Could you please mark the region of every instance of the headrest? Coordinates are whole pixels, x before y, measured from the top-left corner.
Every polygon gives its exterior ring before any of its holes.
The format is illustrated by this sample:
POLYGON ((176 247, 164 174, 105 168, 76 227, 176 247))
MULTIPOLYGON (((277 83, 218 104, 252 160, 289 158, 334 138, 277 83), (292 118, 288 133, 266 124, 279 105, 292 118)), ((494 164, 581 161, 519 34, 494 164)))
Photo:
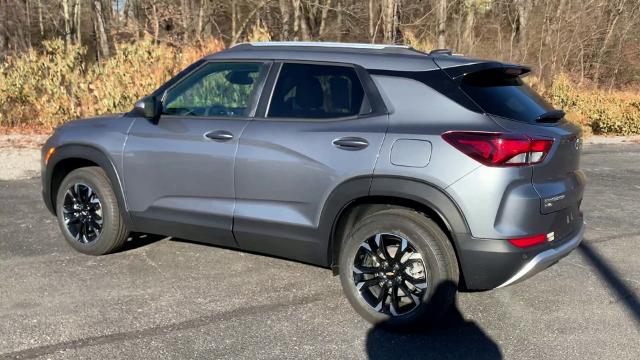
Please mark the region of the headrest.
POLYGON ((324 102, 324 96, 322 87, 320 83, 316 78, 309 76, 304 76, 299 79, 296 84, 295 97, 295 103, 300 107, 304 109, 309 109, 318 108, 322 106, 324 102))

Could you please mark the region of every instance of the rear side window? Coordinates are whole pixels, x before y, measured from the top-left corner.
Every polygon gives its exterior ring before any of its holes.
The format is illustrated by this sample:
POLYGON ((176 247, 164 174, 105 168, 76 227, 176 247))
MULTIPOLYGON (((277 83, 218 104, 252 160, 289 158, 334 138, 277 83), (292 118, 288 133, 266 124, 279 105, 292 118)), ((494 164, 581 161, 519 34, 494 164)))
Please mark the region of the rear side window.
POLYGON ((554 109, 552 105, 550 104, 526 84, 517 76, 508 76, 502 71, 484 71, 472 74, 465 77, 461 86, 462 90, 473 100, 487 113, 503 117, 526 122, 535 122, 537 117, 554 109))
POLYGON ((276 84, 267 115, 269 117, 306 118, 314 118, 321 119, 347 117, 371 112, 371 108, 366 98, 364 90, 355 71, 352 67, 305 64, 283 64, 276 84))

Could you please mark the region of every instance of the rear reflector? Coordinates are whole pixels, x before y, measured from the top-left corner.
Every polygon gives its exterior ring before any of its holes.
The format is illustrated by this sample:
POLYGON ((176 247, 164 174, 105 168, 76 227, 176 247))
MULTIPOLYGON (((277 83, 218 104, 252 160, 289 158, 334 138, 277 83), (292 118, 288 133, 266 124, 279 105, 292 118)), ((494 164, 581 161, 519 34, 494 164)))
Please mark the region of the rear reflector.
POLYGON ((509 242, 513 245, 520 248, 524 248, 534 246, 545 242, 546 240, 546 235, 544 234, 538 234, 540 235, 535 235, 533 236, 514 239, 510 239, 509 242))
POLYGON ((452 131, 442 134, 443 139, 467 155, 487 166, 523 166, 530 165, 542 162, 553 145, 553 139, 548 138, 532 137, 520 134, 465 131, 452 131))

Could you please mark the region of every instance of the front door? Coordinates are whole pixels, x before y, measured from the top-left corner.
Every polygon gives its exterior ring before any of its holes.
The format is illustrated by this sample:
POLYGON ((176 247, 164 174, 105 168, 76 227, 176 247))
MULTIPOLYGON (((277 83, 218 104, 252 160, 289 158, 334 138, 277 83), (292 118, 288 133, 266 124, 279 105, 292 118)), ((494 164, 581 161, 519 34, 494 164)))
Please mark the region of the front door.
POLYGON ((234 158, 241 133, 250 120, 267 66, 262 63, 230 62, 208 62, 188 74, 165 92, 163 99, 163 112, 157 124, 145 119, 136 119, 129 133, 124 152, 124 180, 128 206, 137 227, 144 231, 235 247, 232 232, 232 220, 234 205, 234 158))
MULTIPOLYGON (((352 179, 370 178, 387 128, 388 118, 386 114, 374 109, 354 67, 350 66, 295 63, 287 63, 282 65, 272 93, 266 115, 250 122, 241 137, 236 160, 236 206, 234 218, 234 233, 239 244, 243 249, 274 254, 307 262, 327 265, 328 232, 320 228, 321 215, 328 197, 335 188, 352 179)), ((354 190, 364 197, 368 192, 368 181, 362 181, 365 185, 354 190)))

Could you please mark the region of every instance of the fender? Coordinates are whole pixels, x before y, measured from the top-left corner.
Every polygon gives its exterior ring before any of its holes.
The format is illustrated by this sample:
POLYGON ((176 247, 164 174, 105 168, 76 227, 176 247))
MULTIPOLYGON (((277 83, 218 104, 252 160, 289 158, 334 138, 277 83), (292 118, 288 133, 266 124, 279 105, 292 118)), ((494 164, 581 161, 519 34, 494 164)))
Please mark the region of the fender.
POLYGON ((470 233, 468 225, 459 207, 451 197, 438 187, 434 185, 419 179, 391 176, 377 176, 373 178, 369 196, 389 196, 403 198, 418 202, 430 208, 439 215, 452 235, 461 233, 466 234, 470 233))
POLYGON ((330 241, 327 247, 327 256, 329 265, 335 270, 336 260, 339 253, 340 239, 334 239, 336 227, 341 217, 350 205, 371 198, 393 198, 399 200, 408 200, 430 209, 438 215, 451 234, 454 247, 458 252, 458 243, 469 236, 469 228, 462 212, 454 201, 443 191, 434 185, 418 179, 392 176, 376 176, 372 177, 364 177, 347 180, 335 189, 328 198, 322 213, 320 228, 332 231, 324 237, 330 241))
POLYGON ((132 229, 133 225, 132 221, 128 213, 121 180, 113 163, 109 156, 95 146, 80 144, 69 144, 58 147, 46 166, 42 174, 43 198, 46 206, 51 213, 55 215, 55 196, 57 195, 52 193, 53 177, 57 165, 67 159, 80 159, 89 161, 94 163, 101 167, 105 172, 111 183, 122 215, 128 228, 132 229))

